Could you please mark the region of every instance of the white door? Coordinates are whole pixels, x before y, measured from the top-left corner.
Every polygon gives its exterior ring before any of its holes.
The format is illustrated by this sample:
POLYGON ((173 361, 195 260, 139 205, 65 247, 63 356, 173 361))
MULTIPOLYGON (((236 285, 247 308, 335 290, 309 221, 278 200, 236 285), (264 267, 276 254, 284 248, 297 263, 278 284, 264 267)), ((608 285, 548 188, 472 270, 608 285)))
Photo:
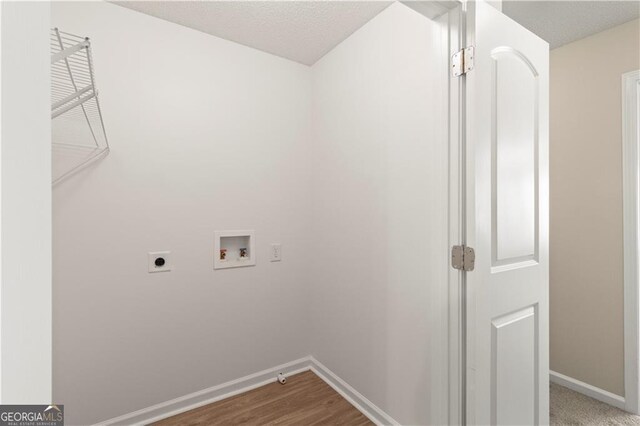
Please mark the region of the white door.
POLYGON ((466 74, 467 103, 466 148, 466 226, 467 244, 476 251, 475 271, 466 273, 467 303, 467 423, 481 425, 529 425, 548 424, 548 108, 548 44, 488 4, 478 0, 467 5, 467 44, 475 47, 474 68, 466 74))

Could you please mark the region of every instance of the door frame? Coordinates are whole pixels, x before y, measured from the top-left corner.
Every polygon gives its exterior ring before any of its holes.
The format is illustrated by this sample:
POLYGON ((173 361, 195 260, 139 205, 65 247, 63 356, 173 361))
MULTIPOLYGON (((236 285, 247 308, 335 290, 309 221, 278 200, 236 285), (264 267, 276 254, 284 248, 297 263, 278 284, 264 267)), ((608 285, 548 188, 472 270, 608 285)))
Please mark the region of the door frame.
MULTIPOLYGON (((446 58, 446 74, 448 81, 448 119, 449 173, 448 177, 449 199, 449 220, 447 258, 452 246, 466 243, 466 180, 465 176, 466 166, 465 110, 466 102, 465 76, 454 77, 450 69, 452 56, 467 44, 467 2, 455 0, 401 0, 402 3, 431 20, 440 24, 443 32, 442 40, 448 40, 443 47, 446 58)), ((448 416, 448 425, 466 425, 466 272, 449 267, 448 286, 448 416)), ((499 7, 501 0, 494 0, 494 6, 499 7)))
MULTIPOLYGON (((448 13, 446 31, 448 31, 447 74, 449 81, 449 126, 448 130, 449 160, 449 238, 448 251, 455 245, 466 245, 466 215, 465 160, 466 148, 465 127, 466 93, 464 76, 454 77, 450 69, 452 56, 466 45, 466 4, 458 3, 457 7, 448 13)), ((449 267, 448 323, 449 331, 449 425, 466 425, 466 276, 466 272, 449 267)))
POLYGON ((624 362, 625 410, 638 415, 640 407, 640 364, 640 301, 639 244, 640 240, 638 223, 640 218, 638 204, 640 200, 639 192, 640 188, 639 182, 640 172, 640 126, 638 118, 640 113, 640 69, 622 75, 622 137, 623 181, 623 233, 624 255, 624 362))

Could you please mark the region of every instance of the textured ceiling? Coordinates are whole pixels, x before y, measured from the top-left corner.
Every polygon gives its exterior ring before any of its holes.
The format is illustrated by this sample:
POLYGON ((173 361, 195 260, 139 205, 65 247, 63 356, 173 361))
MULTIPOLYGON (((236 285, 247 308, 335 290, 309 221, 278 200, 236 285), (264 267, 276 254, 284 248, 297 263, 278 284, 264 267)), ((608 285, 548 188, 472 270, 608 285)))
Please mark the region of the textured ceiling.
POLYGON ((640 1, 504 1, 502 8, 504 13, 548 42, 552 49, 632 20, 638 18, 640 14, 640 1))
POLYGON ((172 22, 308 65, 313 64, 325 54, 389 5, 390 1, 114 1, 113 3, 172 22))
MULTIPOLYGON (((119 5, 169 21, 308 65, 312 64, 389 5, 390 1, 237 1, 113 1, 119 5)), ((514 1, 503 0, 503 12, 550 43, 550 47, 554 48, 640 17, 640 0, 614 1, 514 1)))

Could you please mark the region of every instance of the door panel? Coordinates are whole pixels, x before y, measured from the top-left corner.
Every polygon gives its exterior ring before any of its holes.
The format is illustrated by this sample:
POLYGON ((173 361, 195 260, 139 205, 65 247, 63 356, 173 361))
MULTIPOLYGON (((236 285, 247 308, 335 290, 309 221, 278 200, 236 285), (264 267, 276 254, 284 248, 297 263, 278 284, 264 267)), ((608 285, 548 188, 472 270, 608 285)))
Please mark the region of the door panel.
POLYGON ((529 307, 520 311, 500 317, 492 321, 492 398, 494 406, 492 410, 492 424, 514 425, 519 424, 531 425, 535 423, 536 398, 536 392, 538 381, 535 373, 536 367, 535 357, 537 346, 536 338, 537 320, 535 307, 529 307))
POLYGON ((548 424, 548 44, 483 1, 467 4, 468 43, 475 46, 474 68, 466 76, 467 104, 466 119, 466 160, 467 244, 476 250, 475 270, 467 273, 467 418, 469 424, 516 425, 548 424))
POLYGON ((491 51, 492 65, 492 119, 494 130, 492 134, 492 160, 493 228, 494 266, 530 259, 535 259, 537 254, 537 213, 536 209, 537 201, 536 193, 537 181, 536 170, 538 89, 537 71, 522 53, 510 48, 499 47, 491 51))

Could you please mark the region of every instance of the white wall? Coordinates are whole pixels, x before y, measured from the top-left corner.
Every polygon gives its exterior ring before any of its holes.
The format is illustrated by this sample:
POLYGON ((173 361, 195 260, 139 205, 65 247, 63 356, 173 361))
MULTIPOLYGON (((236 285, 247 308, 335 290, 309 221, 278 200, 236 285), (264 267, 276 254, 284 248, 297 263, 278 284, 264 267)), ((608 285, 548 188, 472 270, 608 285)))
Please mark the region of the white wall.
POLYGON ((446 64, 438 25, 400 4, 392 5, 313 66, 314 126, 314 181, 312 293, 312 355, 402 424, 445 424, 447 420, 447 278, 448 268, 447 173, 446 64))
POLYGON ((0 295, 0 404, 47 404, 51 402, 51 188, 49 32, 50 8, 48 2, 1 2, 1 103, 0 176, 1 213, 0 268, 1 272, 0 295))
POLYGON ((100 98, 112 154, 54 188, 54 400, 65 404, 68 424, 87 424, 127 413, 308 355, 308 287, 310 176, 310 68, 111 4, 91 2, 57 3, 52 4, 52 24, 64 31, 91 37, 100 98), (214 230, 255 229, 258 266, 213 271, 214 230), (170 273, 147 273, 147 251, 172 250, 174 268, 170 273), (279 263, 268 262, 269 243, 282 242, 284 259, 279 263))
POLYGON ((65 405, 69 424, 96 422, 155 404, 311 354, 397 420, 406 424, 445 423, 447 411, 447 283, 448 263, 446 97, 446 56, 439 26, 401 4, 392 5, 310 68, 109 4, 88 2, 53 4, 53 24, 62 30, 91 37, 103 112, 112 150, 110 156, 58 186, 54 193, 54 396, 65 405), (252 268, 213 271, 213 232, 228 229, 256 229, 258 265, 252 268), (175 268, 168 274, 147 274, 146 252, 171 249, 175 268), (269 243, 283 243, 283 262, 267 262, 269 243))

